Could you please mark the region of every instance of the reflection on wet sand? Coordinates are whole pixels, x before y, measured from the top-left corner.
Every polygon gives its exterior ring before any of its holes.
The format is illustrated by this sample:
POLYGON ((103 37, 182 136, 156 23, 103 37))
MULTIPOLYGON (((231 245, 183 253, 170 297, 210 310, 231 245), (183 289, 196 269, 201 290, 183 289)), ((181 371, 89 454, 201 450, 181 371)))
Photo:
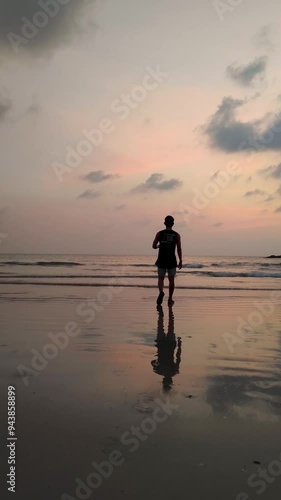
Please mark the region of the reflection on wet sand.
POLYGON ((164 314, 162 306, 158 306, 157 338, 156 338, 155 342, 157 349, 156 359, 151 362, 154 372, 164 377, 162 382, 163 388, 163 392, 168 392, 172 389, 173 381, 173 377, 179 373, 179 368, 181 360, 181 337, 176 338, 174 330, 174 315, 172 307, 169 307, 168 330, 166 336, 164 328, 164 314), (174 359, 174 354, 177 346, 176 359, 174 359))
POLYGON ((278 321, 274 326, 266 324, 261 331, 253 332, 249 342, 243 344, 240 352, 235 353, 232 357, 217 355, 213 358, 215 362, 212 366, 213 373, 209 373, 207 380, 206 400, 210 405, 215 415, 225 417, 242 416, 262 421, 278 421, 280 417, 281 400, 280 393, 281 384, 280 377, 280 370, 281 366, 280 359, 281 348, 280 343, 280 337, 275 335, 278 330, 278 321))

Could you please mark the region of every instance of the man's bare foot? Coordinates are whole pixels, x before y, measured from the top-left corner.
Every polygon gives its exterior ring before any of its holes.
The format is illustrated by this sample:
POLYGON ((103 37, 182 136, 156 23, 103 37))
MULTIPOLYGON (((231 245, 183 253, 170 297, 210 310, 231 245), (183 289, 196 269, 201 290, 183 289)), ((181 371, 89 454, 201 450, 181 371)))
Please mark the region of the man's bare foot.
POLYGON ((157 300, 157 305, 161 305, 163 300, 164 294, 165 296, 164 292, 160 292, 158 297, 157 300))

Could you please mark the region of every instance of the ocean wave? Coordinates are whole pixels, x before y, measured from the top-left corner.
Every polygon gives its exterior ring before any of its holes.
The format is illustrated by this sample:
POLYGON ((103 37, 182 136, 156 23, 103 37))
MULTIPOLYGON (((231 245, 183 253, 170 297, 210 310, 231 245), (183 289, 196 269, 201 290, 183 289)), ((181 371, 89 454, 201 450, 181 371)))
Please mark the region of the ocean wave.
POLYGON ((218 267, 218 268, 222 267, 229 268, 227 267, 232 267, 257 266, 261 268, 280 267, 281 267, 281 263, 280 262, 276 263, 269 262, 265 263, 256 262, 242 261, 239 261, 235 262, 226 262, 214 263, 210 264, 210 267, 218 267))
POLYGON ((132 264, 125 264, 121 263, 123 264, 110 264, 112 268, 113 267, 155 267, 155 264, 142 264, 138 263, 132 264))
MULTIPOLYGON (((85 287, 108 287, 135 288, 156 289, 155 285, 143 284, 138 284, 120 283, 116 284, 102 283, 75 283, 49 282, 39 281, 35 282, 29 281, 5 281, 0 280, 0 285, 31 285, 35 286, 39 285, 50 286, 62 286, 85 287)), ((225 287, 219 286, 187 286, 177 285, 177 289, 186 290, 219 290, 248 291, 270 291, 279 290, 276 288, 268 287, 264 288, 258 287, 242 287, 232 286, 234 287, 226 286, 225 287)))
MULTIPOLYGON (((129 280, 134 279, 142 280, 147 279, 153 279, 157 278, 157 270, 155 269, 155 274, 121 274, 112 272, 107 274, 103 273, 99 274, 24 274, 0 272, 0 280, 2 278, 6 280, 21 279, 32 279, 36 280, 49 279, 55 280, 62 279, 66 280, 73 279, 77 280, 96 279, 101 279, 112 280, 125 279, 129 280)), ((194 270, 190 270, 181 272, 180 270, 177 274, 178 278, 188 277, 191 274, 199 277, 220 278, 281 278, 281 272, 273 272, 251 271, 246 272, 222 271, 214 271, 194 270)))
POLYGON ((0 279, 2 275, 6 279, 10 278, 13 279, 92 279, 96 278, 101 279, 117 279, 115 280, 122 279, 131 279, 129 278, 140 279, 148 278, 155 279, 157 276, 157 272, 153 275, 134 275, 128 274, 124 275, 118 274, 103 274, 97 275, 99 274, 90 275, 92 274, 83 275, 79 274, 75 275, 63 275, 61 274, 57 275, 45 274, 47 275, 40 274, 34 275, 36 274, 22 274, 22 275, 14 273, 14 274, 7 275, 7 273, 0 273, 0 279))
POLYGON ((194 269, 198 268, 199 269, 204 267, 204 265, 199 263, 197 264, 193 263, 195 264, 185 264, 181 267, 186 268, 196 268, 194 269))
POLYGON ((4 261, 0 262, 0 266, 4 266, 8 265, 15 266, 36 266, 55 267, 62 266, 60 267, 68 266, 66 267, 74 266, 78 266, 83 265, 83 264, 75 262, 71 262, 51 261, 39 261, 35 262, 29 261, 4 261))
POLYGON ((245 262, 239 261, 237 262, 231 263, 229 262, 213 263, 209 266, 214 267, 235 267, 248 265, 251 263, 244 261, 245 262))
POLYGON ((278 263, 274 263, 270 262, 272 263, 261 263, 260 262, 259 267, 265 268, 276 267, 281 267, 281 263, 280 262, 278 263))
POLYGON ((238 277, 247 278, 249 277, 254 278, 281 278, 281 273, 274 273, 254 271, 250 272, 236 272, 222 271, 218 272, 212 271, 192 271, 188 274, 196 274, 201 276, 218 277, 227 277, 234 278, 238 277))

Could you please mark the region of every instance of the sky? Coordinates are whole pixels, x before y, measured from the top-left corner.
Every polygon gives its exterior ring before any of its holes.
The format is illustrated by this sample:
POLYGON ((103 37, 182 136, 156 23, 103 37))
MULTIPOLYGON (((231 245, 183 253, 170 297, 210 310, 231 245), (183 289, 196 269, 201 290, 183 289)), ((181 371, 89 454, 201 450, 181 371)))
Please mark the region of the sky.
POLYGON ((175 228, 181 235, 184 255, 219 255, 258 256, 281 253, 281 86, 280 62, 281 34, 279 27, 281 4, 278 0, 152 0, 8 0, 0 0, 1 14, 0 37, 0 140, 1 156, 0 213, 0 253, 107 254, 153 254, 152 243, 156 233, 163 228, 165 215, 174 215, 175 228))

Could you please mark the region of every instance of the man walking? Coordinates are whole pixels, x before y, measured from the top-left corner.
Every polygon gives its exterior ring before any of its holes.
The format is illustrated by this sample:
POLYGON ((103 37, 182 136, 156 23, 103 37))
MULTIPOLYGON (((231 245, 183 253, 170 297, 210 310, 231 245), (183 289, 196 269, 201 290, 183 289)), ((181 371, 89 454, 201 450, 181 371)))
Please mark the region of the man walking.
POLYGON ((181 238, 179 234, 172 229, 174 222, 174 218, 168 214, 164 222, 166 229, 159 231, 156 235, 152 245, 154 249, 159 249, 158 257, 155 264, 158 268, 158 281, 159 295, 157 301, 157 305, 161 305, 164 297, 164 279, 167 271, 168 272, 169 286, 169 292, 168 305, 174 305, 173 296, 175 285, 174 281, 175 279, 177 263, 175 252, 176 246, 179 259, 178 268, 182 269, 182 259, 181 238))

